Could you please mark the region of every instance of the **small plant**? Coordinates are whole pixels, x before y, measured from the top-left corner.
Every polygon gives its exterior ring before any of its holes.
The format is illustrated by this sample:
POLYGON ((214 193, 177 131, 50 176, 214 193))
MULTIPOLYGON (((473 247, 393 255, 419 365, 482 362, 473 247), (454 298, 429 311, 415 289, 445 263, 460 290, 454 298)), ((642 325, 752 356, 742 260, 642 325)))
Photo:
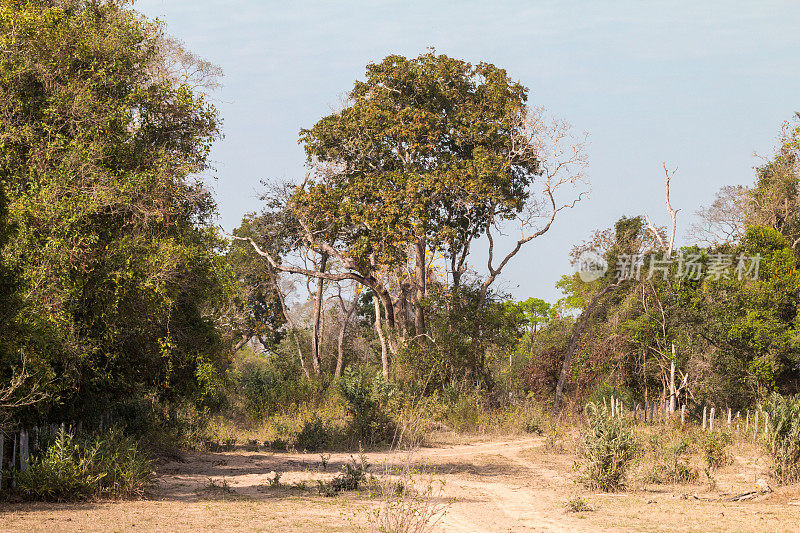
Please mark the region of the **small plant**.
POLYGON ((326 454, 322 453, 324 454, 320 454, 320 465, 322 469, 323 470, 327 470, 327 466, 329 462, 331 456, 330 454, 326 454))
POLYGON ((408 468, 398 470, 396 466, 395 471, 390 473, 384 481, 378 485, 379 489, 377 496, 381 503, 377 508, 370 513, 369 522, 374 532, 389 533, 430 533, 443 517, 451 501, 443 501, 444 482, 431 476, 420 480, 417 472, 408 468))
POLYGON ((281 485, 280 479, 283 473, 279 472, 272 472, 272 477, 268 477, 268 483, 270 487, 275 488, 280 487, 281 485))
POLYGON ((714 470, 732 462, 732 459, 727 452, 727 447, 733 442, 730 434, 726 432, 712 432, 703 435, 700 442, 700 445, 704 461, 708 468, 714 470))
POLYGON ((580 497, 576 496, 567 501, 565 507, 567 513, 571 513, 586 512, 594 511, 593 507, 589 505, 587 501, 580 497))
POLYGON ((768 415, 766 445, 772 461, 771 471, 778 482, 788 484, 800 480, 800 395, 790 396, 783 396, 774 393, 765 406, 765 410, 768 415))
POLYGON ((371 465, 367 462, 366 457, 361 453, 358 461, 351 455, 351 462, 344 465, 341 473, 326 483, 318 480, 318 489, 320 494, 326 496, 334 496, 340 492, 358 490, 361 485, 367 480, 367 473, 371 465))
POLYGON ((636 453, 635 437, 625 420, 610 416, 605 408, 599 408, 595 403, 589 403, 586 408, 586 412, 589 422, 589 426, 585 432, 582 452, 583 460, 583 471, 580 479, 587 487, 607 492, 619 490, 624 487, 624 479, 628 468, 636 453))
POLYGON ((236 491, 231 488, 227 480, 223 477, 220 481, 209 477, 206 486, 202 489, 197 491, 198 494, 203 494, 213 499, 218 499, 222 500, 239 498, 240 496, 236 491))

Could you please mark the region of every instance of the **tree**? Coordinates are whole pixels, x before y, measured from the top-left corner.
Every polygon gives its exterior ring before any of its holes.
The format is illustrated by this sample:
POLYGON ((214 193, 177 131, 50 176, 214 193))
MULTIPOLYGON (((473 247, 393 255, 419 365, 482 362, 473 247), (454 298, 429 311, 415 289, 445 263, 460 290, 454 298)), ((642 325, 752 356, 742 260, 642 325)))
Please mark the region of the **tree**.
POLYGON ((779 146, 772 158, 756 169, 757 180, 752 192, 752 201, 749 206, 747 220, 748 225, 768 226, 780 232, 788 238, 790 246, 797 251, 800 244, 800 124, 791 125, 787 122, 783 127, 779 146))
POLYGON ((735 244, 743 237, 746 229, 746 218, 751 199, 751 192, 749 188, 737 184, 737 186, 723 186, 716 194, 713 203, 709 206, 700 208, 695 215, 700 219, 691 225, 690 232, 697 243, 711 246, 725 244, 735 244))
POLYGON ((328 281, 352 280, 370 289, 378 299, 387 348, 394 355, 406 340, 430 337, 426 308, 432 270, 438 265, 445 269, 454 295, 459 290, 473 243, 486 234, 490 239, 488 274, 479 287, 478 309, 484 305, 492 284, 524 245, 549 230, 558 213, 573 206, 586 193, 580 189, 586 162, 583 141, 574 137, 564 122, 546 120, 542 110, 527 107, 527 88, 511 80, 505 71, 486 62, 475 65, 431 52, 412 59, 394 55, 367 66, 366 79, 355 83, 344 108, 300 132, 311 172, 284 205, 299 228, 303 247, 331 261, 326 271, 277 261, 270 250, 256 247, 275 269, 328 281), (517 224, 525 233, 511 251, 498 257, 493 235, 508 224, 517 224), (571 196, 567 201, 561 197, 567 190, 571 196))
POLYGON ((218 132, 217 112, 195 86, 212 72, 190 54, 175 55, 177 44, 164 35, 160 24, 145 20, 124 1, 3 1, 0 10, 0 155, 0 176, 6 184, 11 220, 16 229, 4 256, 19 273, 26 292, 26 305, 20 319, 35 336, 27 341, 38 349, 37 359, 43 370, 59 378, 51 391, 67 416, 148 390, 166 399, 190 393, 198 386, 195 377, 198 360, 218 361, 220 332, 213 310, 221 306, 230 288, 230 273, 215 250, 223 244, 209 224, 215 204, 198 175, 209 170, 206 156, 218 132))

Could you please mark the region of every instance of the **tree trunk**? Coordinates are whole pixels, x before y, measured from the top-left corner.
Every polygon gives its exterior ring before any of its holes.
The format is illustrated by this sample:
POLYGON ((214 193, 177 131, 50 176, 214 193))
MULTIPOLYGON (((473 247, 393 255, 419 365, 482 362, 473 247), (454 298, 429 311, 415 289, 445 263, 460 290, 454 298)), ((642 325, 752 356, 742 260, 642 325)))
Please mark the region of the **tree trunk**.
POLYGON ((344 340, 347 326, 351 318, 357 307, 357 299, 352 305, 340 327, 338 339, 338 351, 337 362, 334 377, 337 378, 342 375, 344 362, 344 340))
MULTIPOLYGON (((320 341, 321 327, 320 327, 323 303, 324 295, 324 279, 318 279, 318 284, 315 302, 312 326, 311 347, 311 360, 315 374, 320 374, 320 341)), ((320 267, 320 271, 324 273, 327 265, 328 257, 328 253, 323 253, 321 257, 320 267)))
POLYGON ((381 317, 380 301, 374 295, 373 299, 375 314, 375 329, 381 344, 381 357, 382 373, 384 378, 388 379, 389 376, 388 371, 388 354, 387 343, 383 331, 381 317))
POLYGON ((241 339, 234 346, 231 353, 235 354, 245 346, 250 340, 250 339, 254 336, 250 334, 243 334, 241 339))
POLYGON ((568 345, 563 365, 559 377, 553 407, 553 414, 558 414, 563 392, 563 388, 569 374, 571 362, 578 343, 582 335, 597 304, 603 296, 617 288, 622 280, 607 286, 596 295, 592 299, 587 307, 581 315, 573 328, 568 345))
POLYGON ((415 272, 415 307, 414 311, 415 327, 415 335, 422 335, 426 333, 425 315, 422 303, 425 297, 426 287, 426 264, 425 251, 426 247, 424 239, 420 239, 415 244, 416 257, 415 272))

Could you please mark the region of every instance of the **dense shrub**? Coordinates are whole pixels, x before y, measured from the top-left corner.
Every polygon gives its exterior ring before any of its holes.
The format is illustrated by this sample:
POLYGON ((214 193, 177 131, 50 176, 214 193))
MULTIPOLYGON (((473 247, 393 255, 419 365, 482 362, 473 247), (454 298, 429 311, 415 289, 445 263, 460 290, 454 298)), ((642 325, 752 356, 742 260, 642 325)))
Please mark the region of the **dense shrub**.
POLYGON ((298 450, 315 451, 330 447, 330 433, 324 422, 316 415, 311 419, 306 421, 303 425, 295 440, 295 446, 298 450))
POLYGON ((730 434, 726 432, 710 432, 703 435, 700 440, 700 446, 703 456, 704 461, 709 469, 716 469, 730 463, 732 459, 728 453, 727 448, 732 442, 732 438, 730 434))
POLYGON ((800 395, 782 396, 774 393, 765 406, 768 417, 767 445, 772 461, 772 471, 778 482, 789 483, 800 480, 800 395))
POLYGON ((349 430, 354 438, 366 444, 373 444, 390 441, 394 435, 396 426, 389 414, 390 410, 390 404, 395 397, 397 392, 393 384, 389 382, 378 372, 373 372, 364 369, 358 370, 349 367, 338 382, 339 390, 347 405, 348 414, 351 418, 349 430))
POLYGON ((645 475, 645 481, 658 484, 665 483, 689 483, 695 481, 698 477, 698 471, 689 465, 688 458, 691 446, 690 439, 684 435, 679 435, 677 439, 665 444, 659 438, 652 442, 652 452, 659 459, 656 465, 645 475))
POLYGON ((260 420, 271 413, 284 410, 290 406, 299 404, 314 396, 314 384, 300 376, 281 368, 269 365, 246 364, 239 370, 235 379, 236 390, 243 402, 248 415, 255 420, 260 420))
POLYGON ((635 438, 626 421, 615 417, 610 417, 608 411, 604 408, 599 408, 595 403, 589 403, 585 409, 589 424, 585 432, 582 452, 584 461, 581 479, 588 487, 608 492, 618 490, 624 487, 624 480, 627 470, 635 456, 636 450, 635 438))
POLYGON ((53 501, 84 500, 106 497, 120 498, 140 496, 152 478, 153 474, 150 461, 137 442, 114 429, 88 437, 76 437, 61 429, 39 457, 34 457, 28 470, 19 474, 17 481, 19 493, 27 499, 53 501))

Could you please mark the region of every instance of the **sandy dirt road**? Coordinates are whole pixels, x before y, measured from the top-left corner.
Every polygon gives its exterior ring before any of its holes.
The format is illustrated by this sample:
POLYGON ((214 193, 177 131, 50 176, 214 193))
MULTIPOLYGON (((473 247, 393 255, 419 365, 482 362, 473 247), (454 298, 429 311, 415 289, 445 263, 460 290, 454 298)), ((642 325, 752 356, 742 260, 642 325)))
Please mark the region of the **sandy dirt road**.
MULTIPOLYGON (((544 452, 542 438, 526 438, 419 449, 412 453, 381 452, 364 454, 378 476, 395 465, 416 465, 444 483, 439 500, 447 511, 437 526, 437 531, 468 532, 596 531, 800 531, 800 488, 782 489, 755 502, 718 502, 705 486, 640 487, 620 494, 593 494, 576 484, 570 455, 544 452), (565 502, 579 495, 596 510, 590 512, 566 513, 565 502)), ((187 454, 182 461, 172 461, 159 465, 157 484, 146 500, 73 504, 8 504, 0 509, 0 531, 326 531, 369 531, 368 515, 377 503, 365 491, 324 498, 313 489, 317 480, 329 479, 351 458, 350 454, 325 454, 325 469, 321 454, 293 454, 240 450, 221 453, 187 454), (269 486, 276 473, 280 473, 280 487, 269 486), (290 487, 305 483, 309 491, 290 487)), ((739 491, 764 466, 743 460, 718 477, 720 486, 739 491)))

